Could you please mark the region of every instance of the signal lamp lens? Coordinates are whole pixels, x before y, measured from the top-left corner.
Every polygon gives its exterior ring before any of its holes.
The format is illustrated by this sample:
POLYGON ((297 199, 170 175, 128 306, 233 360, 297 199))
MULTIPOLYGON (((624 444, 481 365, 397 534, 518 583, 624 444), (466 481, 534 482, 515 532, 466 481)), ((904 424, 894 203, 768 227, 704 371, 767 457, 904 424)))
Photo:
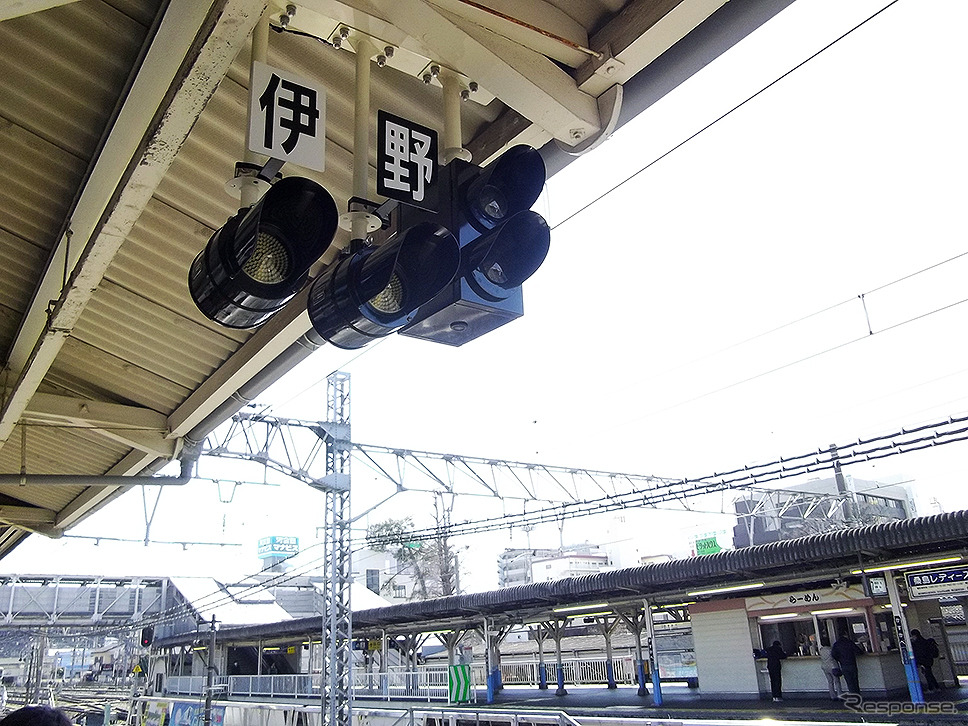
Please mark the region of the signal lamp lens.
POLYGON ((483 271, 487 279, 497 285, 503 285, 508 282, 508 278, 499 262, 493 261, 487 269, 483 271))
POLYGON ((314 281, 310 290, 307 308, 314 330, 323 339, 340 348, 357 349, 378 338, 391 334, 410 321, 418 308, 435 296, 452 281, 460 265, 460 249, 456 238, 445 228, 433 223, 422 223, 409 228, 402 236, 379 247, 367 247, 337 262, 314 281))
POLYGON ((478 294, 489 300, 499 300, 505 298, 510 290, 522 284, 540 267, 550 249, 550 230, 545 220, 535 212, 529 210, 516 214, 498 228, 465 247, 463 251, 468 281, 478 294))
POLYGON ((198 309, 208 318, 226 327, 245 329, 261 326, 287 303, 305 284, 310 268, 329 246, 337 230, 338 210, 332 197, 322 186, 308 179, 291 177, 277 181, 252 208, 242 209, 213 234, 205 248, 194 260, 189 270, 188 283, 190 293, 198 309))
POLYGON ((479 176, 468 183, 461 185, 460 191, 469 216, 468 221, 481 233, 494 228, 517 213, 530 209, 540 194, 546 180, 546 171, 541 154, 529 146, 519 145, 512 148, 487 167, 481 170, 479 176))
POLYGON ((403 309, 405 296, 405 287, 400 277, 397 273, 393 273, 388 284, 380 293, 369 300, 369 305, 376 311, 385 315, 396 315, 403 309))
POLYGON ((292 265, 292 258, 288 250, 279 238, 265 230, 259 233, 252 252, 242 265, 242 271, 252 279, 263 284, 276 284, 285 280, 290 273, 292 265))
POLYGON ((483 187, 480 194, 480 207, 484 214, 492 220, 496 222, 501 220, 506 216, 508 207, 507 198, 498 187, 488 184, 483 187))

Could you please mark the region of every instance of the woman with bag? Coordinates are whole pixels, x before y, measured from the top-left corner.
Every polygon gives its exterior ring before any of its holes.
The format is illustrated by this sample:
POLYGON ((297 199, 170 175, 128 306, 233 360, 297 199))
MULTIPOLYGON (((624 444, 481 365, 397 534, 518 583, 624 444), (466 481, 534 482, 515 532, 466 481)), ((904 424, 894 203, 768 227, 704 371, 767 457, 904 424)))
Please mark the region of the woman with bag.
POLYGON ((840 678, 842 674, 837 662, 833 657, 831 647, 827 645, 822 645, 819 651, 820 665, 823 672, 827 680, 829 693, 831 700, 839 700, 841 692, 841 685, 840 678))

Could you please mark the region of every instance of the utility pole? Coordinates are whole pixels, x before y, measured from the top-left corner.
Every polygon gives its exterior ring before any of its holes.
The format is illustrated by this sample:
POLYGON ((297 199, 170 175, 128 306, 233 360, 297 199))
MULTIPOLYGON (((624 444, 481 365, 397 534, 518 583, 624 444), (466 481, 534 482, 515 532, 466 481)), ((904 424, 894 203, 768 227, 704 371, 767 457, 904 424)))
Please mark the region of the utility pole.
POLYGON ((212 711, 214 687, 215 667, 216 629, 216 618, 214 613, 211 620, 210 636, 208 650, 208 661, 207 680, 203 721, 204 726, 211 726, 212 722, 212 711))
POLYGON ((33 689, 31 703, 40 703, 42 689, 44 665, 46 652, 48 645, 47 632, 46 628, 42 630, 37 647, 37 656, 34 662, 35 670, 35 678, 33 682, 33 689))
POLYGON ((34 668, 34 664, 36 648, 36 643, 31 641, 27 667, 27 681, 24 692, 24 706, 29 705, 33 686, 34 668))

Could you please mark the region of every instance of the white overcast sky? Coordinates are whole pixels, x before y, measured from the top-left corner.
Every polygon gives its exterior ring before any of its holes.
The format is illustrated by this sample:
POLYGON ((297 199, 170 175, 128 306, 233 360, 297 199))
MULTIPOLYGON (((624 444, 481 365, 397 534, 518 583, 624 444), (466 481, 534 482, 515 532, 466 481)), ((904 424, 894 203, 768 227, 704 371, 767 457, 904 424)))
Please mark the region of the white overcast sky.
MULTIPOLYGON (((525 286, 525 317, 457 350, 395 335, 357 355, 325 347, 262 399, 277 415, 308 419, 325 418, 325 375, 337 368, 351 372, 353 440, 363 443, 673 477, 705 475, 968 412, 968 264, 966 226, 966 93, 968 4, 961 0, 900 0, 855 32, 573 218, 560 222, 887 4, 884 0, 801 0, 615 134, 613 138, 551 179, 537 207, 554 228, 549 259, 525 286)), ((172 547, 31 538, 3 561, 7 571, 235 574, 256 571, 255 540, 269 534, 296 534, 309 546, 323 515, 321 498, 301 485, 239 487, 231 504, 222 503, 213 483, 163 493, 151 532, 154 540, 236 541, 242 548, 172 547)), ((731 527, 730 495, 694 501, 696 513, 661 511, 634 515, 634 536, 608 518, 535 529, 530 545, 623 540, 637 553, 686 554, 691 534, 731 527)), ((857 479, 910 482, 921 514, 968 508, 967 444, 956 444, 847 469, 857 479)), ((505 547, 526 545, 519 530, 464 538, 465 584, 477 590, 496 586, 495 556, 505 547)), ((142 493, 133 491, 68 534, 144 539, 142 493)), ((429 524, 429 501, 403 496, 369 521, 411 514, 419 524, 429 524)), ((500 514, 504 504, 478 500, 455 507, 455 520, 500 514)), ((369 469, 354 466, 354 492, 379 487, 369 469)))

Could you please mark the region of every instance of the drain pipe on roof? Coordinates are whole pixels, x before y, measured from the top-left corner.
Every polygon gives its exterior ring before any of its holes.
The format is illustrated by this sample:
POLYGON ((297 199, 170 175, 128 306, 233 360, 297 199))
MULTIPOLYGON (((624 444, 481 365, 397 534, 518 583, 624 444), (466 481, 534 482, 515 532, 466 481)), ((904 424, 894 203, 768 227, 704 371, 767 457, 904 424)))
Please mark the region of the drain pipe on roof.
MULTIPOLYGON (((121 476, 29 474, 0 475, 0 486, 22 486, 85 487, 112 487, 142 485, 185 485, 192 479, 192 461, 182 461, 180 477, 159 477, 143 473, 150 471, 151 467, 146 468, 139 476, 121 476)), ((156 461, 166 464, 168 460, 160 459, 156 461)))
MULTIPOLYGON (((169 463, 168 460, 159 458, 136 476, 107 476, 32 474, 0 475, 0 485, 9 486, 20 486, 25 485, 38 486, 101 488, 115 488, 114 492, 101 501, 100 506, 123 493, 130 487, 138 485, 166 486, 188 484, 193 476, 194 460, 184 459, 180 462, 180 475, 176 477, 150 475, 169 463)), ((60 538, 69 527, 58 522, 56 517, 53 524, 24 522, 14 518, 9 524, 16 528, 55 539, 60 538)))

